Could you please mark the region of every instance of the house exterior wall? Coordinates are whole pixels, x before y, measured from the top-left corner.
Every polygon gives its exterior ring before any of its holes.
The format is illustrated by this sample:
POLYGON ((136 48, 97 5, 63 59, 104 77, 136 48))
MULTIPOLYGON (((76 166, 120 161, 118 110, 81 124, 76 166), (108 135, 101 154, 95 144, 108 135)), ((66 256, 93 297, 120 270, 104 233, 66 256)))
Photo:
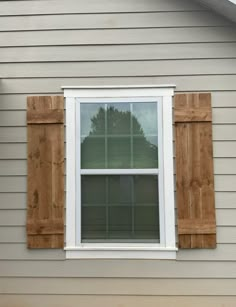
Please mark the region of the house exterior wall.
POLYGON ((228 21, 189 0, 72 0, 62 1, 45 0, 41 1, 0 1, 0 214, 0 307, 56 306, 63 307, 81 306, 98 307, 167 306, 199 306, 204 307, 235 306, 236 296, 236 111, 236 27, 228 21), (212 91, 215 185, 217 228, 217 250, 178 250, 176 261, 168 260, 66 260, 64 250, 27 250, 25 229, 26 219, 26 177, 27 173, 26 120, 26 95, 62 95, 61 85, 165 84, 176 84, 176 92, 195 92, 212 91))

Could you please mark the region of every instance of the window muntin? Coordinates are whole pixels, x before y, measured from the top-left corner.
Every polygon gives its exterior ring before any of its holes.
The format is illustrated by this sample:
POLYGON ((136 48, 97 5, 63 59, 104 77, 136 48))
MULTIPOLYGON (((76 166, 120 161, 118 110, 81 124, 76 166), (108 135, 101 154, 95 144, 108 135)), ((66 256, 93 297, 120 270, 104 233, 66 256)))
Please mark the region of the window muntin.
POLYGON ((80 120, 80 126, 77 126, 80 131, 80 143, 77 147, 80 151, 80 186, 81 193, 76 205, 80 207, 80 221, 81 225, 79 243, 116 242, 122 243, 139 242, 151 242, 160 243, 159 200, 159 192, 158 177, 160 173, 158 167, 158 132, 161 120, 160 115, 158 121, 158 109, 161 109, 161 98, 154 101, 144 100, 120 100, 94 102, 77 100, 80 120), (120 174, 120 168, 127 173, 120 174), (109 175, 105 173, 106 168, 110 171, 109 175), (89 176, 85 171, 89 169, 89 176), (132 168, 133 172, 129 173, 132 168))

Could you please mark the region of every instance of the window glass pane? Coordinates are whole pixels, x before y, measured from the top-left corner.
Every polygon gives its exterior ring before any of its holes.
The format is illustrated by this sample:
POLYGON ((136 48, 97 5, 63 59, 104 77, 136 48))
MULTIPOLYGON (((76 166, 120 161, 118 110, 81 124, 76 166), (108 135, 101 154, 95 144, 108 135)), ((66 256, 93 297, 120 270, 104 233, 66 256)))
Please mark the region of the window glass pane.
POLYGON ((100 104, 91 103, 87 104, 81 104, 81 165, 82 168, 105 168, 105 113, 106 115, 105 108, 105 104, 100 104))
POLYGON ((157 137, 152 136, 148 137, 139 136, 135 136, 133 139, 133 167, 136 168, 158 168, 158 156, 157 137))
POLYGON ((83 238, 87 238, 89 239, 93 238, 98 239, 106 239, 106 207, 101 205, 97 206, 84 206, 82 210, 82 215, 83 223, 82 230, 83 238))
POLYGON ((133 117, 133 133, 136 134, 140 134, 146 136, 151 134, 156 135, 157 135, 157 103, 153 102, 145 102, 141 103, 133 103, 133 109, 132 113, 133 117))
POLYGON ((104 136, 105 132, 105 104, 91 103, 81 104, 80 113, 81 111, 81 136, 84 137, 96 135, 100 135, 104 136))
POLYGON ((149 102, 143 103, 134 103, 133 106, 132 116, 133 122, 133 168, 158 168, 158 148, 157 143, 158 139, 157 122, 157 103, 149 102))
POLYGON ((98 169, 105 168, 105 138, 103 137, 90 136, 85 138, 81 138, 81 158, 82 156, 81 163, 81 168, 85 168, 85 169, 89 168, 98 169))
POLYGON ((131 166, 131 141, 130 137, 109 137, 108 140, 108 158, 107 163, 108 168, 130 168, 131 166))
POLYGON ((100 238, 106 239, 106 180, 105 176, 82 176, 82 197, 81 201, 83 205, 82 206, 82 233, 85 238, 100 238))
POLYGON ((84 175, 82 178, 82 242, 159 242, 159 208, 158 185, 158 175, 153 175, 84 175))
POLYGON ((157 102, 125 102, 123 103, 106 103, 102 104, 86 103, 81 103, 81 167, 90 169, 97 168, 123 169, 134 168, 158 168, 158 141, 157 102))
POLYGON ((130 135, 131 129, 130 119, 131 119, 130 105, 132 104, 128 103, 110 103, 108 104, 107 105, 107 134, 109 135, 113 135, 113 134, 122 136, 123 135, 130 135))

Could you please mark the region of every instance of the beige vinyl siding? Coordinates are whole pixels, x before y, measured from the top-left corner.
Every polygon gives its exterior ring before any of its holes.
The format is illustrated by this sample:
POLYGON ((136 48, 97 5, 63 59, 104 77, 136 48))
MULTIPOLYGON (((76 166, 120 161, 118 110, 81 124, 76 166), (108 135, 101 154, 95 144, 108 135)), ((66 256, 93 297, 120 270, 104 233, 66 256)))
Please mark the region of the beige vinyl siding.
POLYGON ((45 278, 19 278, 14 280, 11 278, 6 278, 4 279, 0 279, 0 286, 5 288, 7 293, 7 285, 11 283, 14 293, 25 294, 24 283, 29 289, 29 294, 60 294, 60 290, 61 288, 65 289, 68 294, 105 295, 135 295, 139 296, 144 295, 169 295, 167 294, 176 295, 185 295, 186 291, 190 295, 197 295, 202 292, 205 295, 213 295, 222 294, 233 295, 235 290, 235 281, 231 279, 224 280, 227 290, 222 289, 219 280, 204 279, 201 287, 198 287, 198 281, 191 279, 182 280, 174 279, 171 280, 167 279, 157 279, 153 280, 147 279, 140 279, 130 278, 126 279, 121 282, 119 279, 107 278, 98 278, 92 280, 88 278, 66 278, 66 280, 53 278, 49 279, 45 278))
POLYGON ((31 63, 1 64, 1 75, 3 79, 12 78, 38 78, 51 78, 59 76, 64 77, 75 77, 86 78, 90 77, 95 78, 102 77, 151 76, 177 76, 181 73, 186 76, 189 75, 229 75, 235 73, 236 59, 215 59, 213 60, 180 60, 176 61, 174 60, 170 61, 166 60, 162 61, 137 61, 109 62, 109 64, 103 62, 83 63, 36 63, 38 64, 31 63))
POLYGON ((57 0, 31 1, 0 1, 0 209, 0 307, 43 306, 73 307, 78 305, 88 307, 132 307, 181 306, 234 307, 236 299, 236 107, 236 25, 189 0, 57 0), (66 260, 64 250, 27 250, 25 229, 26 215, 26 177, 27 173, 26 122, 26 96, 62 94, 61 85, 166 84, 176 84, 176 92, 212 91, 214 156, 217 227, 217 250, 179 250, 176 261, 164 260, 66 260))
POLYGON ((200 75, 196 76, 192 75, 186 76, 182 75, 180 70, 180 75, 175 77, 171 76, 156 77, 154 76, 150 77, 145 76, 139 77, 134 76, 124 77, 100 77, 90 78, 92 77, 84 78, 60 78, 56 77, 50 78, 20 78, 2 79, 0 83, 0 92, 3 94, 23 94, 27 95, 31 94, 34 95, 39 93, 44 94, 63 94, 61 90, 61 85, 76 85, 80 84, 81 86, 94 84, 98 85, 129 84, 135 84, 139 85, 146 84, 177 84, 177 88, 176 91, 186 92, 197 91, 235 91, 236 75, 233 74, 229 75, 200 75))
POLYGON ((185 43, 208 42, 235 42, 236 34, 232 26, 226 27, 221 27, 189 27, 169 28, 125 29, 109 29, 99 30, 95 29, 91 30, 71 30, 70 36, 67 34, 68 30, 48 30, 46 36, 44 31, 0 32, 0 47, 38 46, 69 45, 98 45, 111 44, 115 45, 132 44, 147 44, 153 43, 166 44, 170 42, 175 43, 185 43))
POLYGON ((114 0, 106 1, 108 0, 102 0, 98 2, 93 0, 81 1, 83 0, 67 0, 66 6, 64 0, 46 0, 42 1, 38 0, 34 1, 30 6, 28 1, 9 1, 4 1, 7 3, 0 3, 0 15, 4 16, 25 15, 61 14, 76 13, 78 14, 95 13, 140 12, 167 11, 186 11, 190 10, 199 11, 205 10, 194 3, 187 0, 174 0, 176 1, 168 0, 148 0, 148 2, 144 2, 143 0, 122 0, 118 1, 114 0))
POLYGON ((87 61, 92 62, 124 61, 151 60, 193 59, 235 58, 236 42, 213 43, 176 43, 173 50, 172 44, 144 44, 134 45, 129 44, 123 45, 97 45, 95 49, 93 45, 77 46, 67 46, 15 47, 4 47, 0 48, 0 63, 19 63, 32 62, 36 63, 41 62, 85 62, 87 61))
MULTIPOLYGON (((75 278, 79 277, 84 278, 107 278, 107 277, 124 279, 129 278, 143 278, 148 279, 173 278, 182 279, 186 278, 195 279, 199 279, 199 287, 201 284, 201 279, 235 279, 235 275, 236 265, 235 261, 215 261, 211 260, 203 261, 189 261, 151 260, 147 261, 141 260, 83 260, 66 261, 61 259, 54 260, 48 260, 44 259, 40 260, 35 259, 27 260, 1 260, 0 266, 2 277, 30 277, 34 278, 39 277, 45 277, 49 278, 56 277, 61 278, 68 277, 75 278)), ((47 250, 45 254, 53 253, 53 250, 47 250)), ((37 252, 32 250, 31 255, 35 254, 37 252)), ((43 253, 43 250, 39 250, 38 253, 43 253)), ((54 251, 55 255, 59 251, 54 251)), ((62 290, 62 294, 66 294, 62 290)))
POLYGON ((212 297, 206 296, 200 297, 196 295, 194 296, 155 296, 113 295, 69 295, 65 296, 61 295, 30 295, 8 295, 0 296, 1 304, 0 306, 8 307, 12 307, 19 298, 20 297, 23 302, 29 306, 39 307, 43 306, 47 307, 56 306, 62 306, 73 307, 78 305, 82 306, 97 307, 104 307, 117 306, 128 307, 132 306, 141 307, 145 306, 154 307, 158 304, 163 307, 176 306, 184 306, 199 307, 222 307, 224 305, 228 307, 235 307, 235 296, 216 296, 212 297))
POLYGON ((191 16, 186 12, 180 12, 178 14, 175 12, 164 12, 166 13, 156 12, 140 13, 135 15, 132 13, 95 14, 85 14, 75 15, 66 14, 60 15, 30 15, 25 18, 25 16, 10 16, 2 17, 0 21, 0 31, 29 31, 36 30, 81 29, 103 29, 136 28, 167 27, 196 26, 200 27, 209 26, 225 26, 230 25, 230 22, 223 18, 216 18, 215 14, 210 12, 198 11, 194 11, 191 16))

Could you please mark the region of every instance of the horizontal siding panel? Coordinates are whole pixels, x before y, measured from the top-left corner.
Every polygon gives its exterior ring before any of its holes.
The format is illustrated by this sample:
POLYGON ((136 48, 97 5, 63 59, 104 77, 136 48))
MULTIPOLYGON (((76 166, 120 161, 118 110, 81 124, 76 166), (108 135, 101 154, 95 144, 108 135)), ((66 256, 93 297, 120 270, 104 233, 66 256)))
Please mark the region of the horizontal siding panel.
POLYGON ((26 245, 27 244, 16 243, 18 244, 12 244, 2 243, 0 246, 1 251, 0 255, 0 259, 5 260, 58 260, 64 260, 65 258, 65 251, 62 249, 28 249, 26 245))
MULTIPOLYGON (((0 176, 26 176, 27 174, 27 166, 26 153, 25 154, 25 158, 20 160, 13 160, 10 158, 7 160, 0 160, 0 176)), ((24 145, 25 148, 23 149, 26 151, 26 145, 24 144, 4 144, 7 147, 12 147, 9 145, 13 145, 13 148, 18 148, 18 146, 16 145, 24 145)), ((2 146, 3 144, 0 144, 0 149, 1 151, 2 146)), ((66 162, 65 164, 65 174, 66 172, 66 162)), ((18 153, 14 154, 17 155, 17 154, 18 153)))
MULTIPOLYGON (((4 226, 0 227, 0 243, 16 243, 18 244, 23 243, 26 245, 27 240, 26 235, 26 226, 24 225, 22 226, 4 226)), ((4 249, 5 245, 2 245, 2 249, 4 249)), ((11 248, 14 248, 15 244, 14 246, 12 245, 13 247, 11 248)))
POLYGON ((236 226, 236 210, 234 209, 217 209, 216 212, 216 222, 218 226, 236 226))
POLYGON ((0 113, 0 127, 7 126, 26 126, 26 111, 5 111, 1 110, 0 113))
POLYGON ((30 304, 28 306, 41 307, 43 303, 44 307, 58 306, 63 307, 72 307, 78 305, 86 307, 108 307, 112 306, 116 307, 120 306, 129 307, 156 307, 158 302, 163 307, 167 307, 171 306, 180 307, 184 306, 199 307, 199 303, 201 307, 220 307, 225 306, 230 307, 234 307, 235 301, 235 297, 225 296, 218 297, 202 296, 171 296, 173 297, 165 296, 110 296, 106 295, 96 296, 87 296, 71 295, 67 296, 49 295, 0 295, 1 300, 0 307, 17 306, 16 303, 30 304))
POLYGON ((26 193, 14 193, 8 192, 10 193, 4 192, 6 193, 0 193, 0 210, 2 209, 6 209, 10 210, 15 209, 26 209, 27 196, 26 193))
POLYGON ((18 2, 14 1, 0 2, 0 15, 4 16, 13 15, 29 15, 48 14, 85 13, 91 13, 122 12, 133 12, 156 11, 172 11, 195 10, 204 10, 202 7, 198 5, 187 0, 145 0, 147 1, 139 0, 118 0, 120 1, 112 0, 103 0, 98 2, 93 0, 85 0, 87 1, 79 0, 80 1, 72 0, 67 0, 66 7, 64 1, 52 0, 46 1, 35 1, 29 5, 29 1, 20 1, 18 2))
POLYGON ((114 46, 110 45, 104 46, 72 46, 28 47, 13 47, 0 48, 0 63, 9 62, 53 62, 86 61, 94 61, 143 60, 168 59, 183 59, 206 58, 235 58, 236 43, 194 43, 192 44, 175 44, 174 46, 171 44, 151 44, 135 46, 137 45, 118 45, 114 46))
POLYGON ((58 279, 52 278, 48 279, 44 278, 19 278, 15 279, 11 278, 0 278, 0 285, 1 293, 10 294, 57 294, 76 295, 80 294, 87 295, 150 295, 165 295, 169 296, 178 295, 176 296, 184 295, 188 296, 193 295, 206 295, 210 296, 217 295, 235 295, 235 291, 236 281, 231 279, 224 279, 216 280, 208 279, 204 280, 192 279, 186 279, 182 280, 174 279, 131 279, 99 278, 95 279, 91 278, 62 278, 58 279))
POLYGON ((235 208, 236 210, 236 191, 228 192, 224 192, 225 191, 221 192, 215 192, 215 196, 216 204, 217 208, 235 208))
POLYGON ((0 110, 25 110, 26 108, 27 95, 16 95, 12 94, 14 95, 2 95, 1 98, 0 110))
POLYGON ((20 306, 20 304, 37 307, 49 307, 53 306, 68 307, 80 306, 87 307, 108 307, 112 306, 116 307, 120 306, 125 307, 157 307, 157 301, 160 306, 165 307, 173 306, 178 307, 188 306, 195 307, 220 307, 224 306, 231 307, 235 307, 235 296, 218 296, 214 297, 208 296, 171 296, 127 296, 99 295, 95 296, 85 295, 71 295, 67 296, 57 295, 14 295, 0 295, 0 307, 20 306))
MULTIPOLYGON (((0 142, 0 159, 26 159, 27 157, 27 144, 25 143, 5 143, 1 144, 0 142)), ((7 165, 14 169, 17 164, 9 164, 7 165)), ((4 161, 0 161, 0 163, 2 163, 3 168, 4 166, 4 161)), ((15 163, 20 163, 22 162, 20 161, 15 161, 15 163)), ((8 162, 10 163, 14 163, 13 161, 8 162)), ((5 163, 7 164, 7 160, 5 163)), ((22 165, 26 166, 25 164, 22 165)))
POLYGON ((26 224, 26 210, 1 210, 0 219, 0 226, 25 226, 26 224))
POLYGON ((236 181, 236 175, 215 175, 215 190, 217 191, 221 191, 223 192, 228 191, 235 191, 236 181))
MULTIPOLYGON (((27 175, 27 164, 26 160, 0 160, 0 176, 14 176, 14 175, 18 176, 27 175)), ((1 151, 1 147, 0 145, 0 149, 1 151)))
POLYGON ((7 32, 0 32, 0 46, 42 46, 51 45, 49 46, 58 45, 91 45, 117 44, 162 43, 173 43, 220 42, 236 42, 236 33, 234 27, 209 27, 207 28, 203 27, 195 28, 176 28, 142 29, 118 29, 96 30, 64 30, 52 31, 54 30, 47 31, 45 36, 45 31, 7 32))
POLYGON ((229 108, 214 108, 213 111, 213 122, 218 123, 227 123, 225 124, 231 123, 236 124, 236 101, 235 103, 235 107, 229 108))
MULTIPOLYGON (((236 156, 236 142, 234 141, 218 141, 220 142, 215 141, 213 144, 213 153, 214 157, 221 158, 228 158, 226 157, 235 158, 236 156)), ((230 164, 231 159, 227 160, 230 164)), ((232 165, 234 162, 234 160, 232 160, 232 165)))
MULTIPOLYGON (((0 242, 3 243, 25 243, 26 245, 26 227, 24 226, 19 226, 9 227, 5 226, 7 227, 1 227, 0 230, 0 242)), ((4 249, 4 246, 2 246, 1 250, 4 249)))
POLYGON ((2 176, 4 177, 0 177, 0 192, 25 192, 27 191, 26 187, 27 183, 26 176, 19 176, 15 177, 11 176, 7 177, 8 176, 2 176))
POLYGON ((4 143, 19 142, 19 143, 24 142, 24 144, 27 140, 26 127, 0 127, 0 143, 2 142, 4 143))
MULTIPOLYGON (((34 77, 38 78, 47 77, 107 77, 107 76, 114 77, 139 76, 154 76, 195 75, 236 74, 236 59, 215 59, 213 60, 195 60, 161 61, 135 61, 115 62, 69 63, 25 63, 3 64, 0 65, 1 73, 1 78, 25 78, 34 77)), ((215 114, 216 117, 219 114, 215 114)))
POLYGON ((217 227, 217 243, 228 243, 235 244, 236 242, 236 227, 217 227))
MULTIPOLYGON (((25 110, 26 108, 26 104, 27 94, 10 94, 6 95, 2 94, 1 99, 0 110, 25 110)), ((231 107, 235 107, 236 105, 235 100, 236 102, 236 91, 231 91, 233 92, 213 92, 212 95, 212 107, 215 108, 219 108, 224 107, 222 108, 231 107)), ((19 56, 19 57, 23 57, 24 52, 23 51, 19 52, 13 48, 13 53, 19 56)), ((222 45, 222 53, 227 52, 228 48, 226 47, 224 51, 224 45, 222 45)), ((174 55, 175 51, 173 48, 167 48, 166 52, 168 53, 169 50, 173 50, 172 51, 174 55)), ((52 50, 52 58, 55 51, 56 53, 57 48, 56 46, 53 52, 52 50)), ((235 55, 236 45, 236 43, 233 51, 235 55)), ((134 50, 140 50, 135 45, 134 50)), ((70 50, 70 47, 66 47, 66 49, 70 50)), ((114 48, 118 48, 118 46, 113 46, 114 48)), ((54 83, 51 88, 55 87, 54 83)), ((163 48, 163 53, 164 55, 165 51, 163 48)), ((192 48, 195 50, 196 46, 192 48)), ((0 49, 0 55, 1 53, 1 47, 0 49)), ((33 50, 31 54, 34 54, 33 50)), ((72 57, 68 57, 68 61, 70 58, 72 57)), ((1 60, 2 56, 1 58, 0 56, 0 62, 1 60)), ((55 56, 56 58, 56 54, 55 52, 55 56)), ((96 48, 93 49, 96 50, 96 48)))
POLYGON ((209 12, 200 12, 175 12, 141 13, 137 14, 133 13, 111 14, 103 14, 69 15, 65 14, 61 15, 49 15, 39 16, 35 15, 31 16, 3 17, 0 20, 0 31, 14 31, 38 30, 85 29, 126 28, 164 27, 212 26, 229 25, 232 24, 227 20, 209 12))
MULTIPOLYGON (((214 173, 218 175, 220 174, 224 174, 226 175, 230 174, 232 175, 236 174, 236 159, 234 158, 230 158, 232 159, 214 159, 214 173)), ((222 144, 223 146, 225 145, 223 144, 222 144)), ((235 156, 235 153, 234 154, 235 156)))
POLYGON ((183 249, 178 251, 177 256, 177 260, 180 261, 184 261, 182 260, 189 261, 212 261, 210 260, 218 261, 222 260, 229 261, 234 261, 236 258, 236 244, 219 244, 218 242, 216 249, 191 249, 187 250, 183 249))
MULTIPOLYGON (((65 252, 61 249, 53 249, 49 249, 33 250, 27 249, 26 244, 22 244, 18 243, 15 244, 11 243, 2 243, 0 246, 1 251, 0 256, 0 260, 61 260, 65 259, 65 252)), ((201 250, 179 250, 177 254, 177 260, 182 261, 218 261, 234 261, 236 258, 236 244, 217 244, 217 248, 210 250, 205 249, 201 250)))
POLYGON ((224 92, 212 93, 212 105, 214 108, 221 107, 225 108, 226 107, 236 107, 236 102, 235 104, 236 98, 236 93, 235 91, 233 92, 224 92))
POLYGON ((213 140, 224 141, 235 141, 236 139, 236 125, 213 125, 213 140))
POLYGON ((90 277, 101 277, 138 278, 201 278, 236 278, 236 262, 210 261, 179 261, 157 260, 114 260, 98 260, 95 259, 91 260, 82 260, 52 261, 48 260, 40 261, 35 260, 30 261, 0 260, 0 275, 6 277, 90 277))
POLYGON ((146 77, 126 77, 120 78, 116 77, 112 78, 56 78, 46 79, 48 78, 41 79, 37 78, 33 79, 32 78, 26 79, 2 79, 0 85, 0 93, 3 94, 17 94, 15 93, 31 95, 32 94, 48 93, 53 94, 64 94, 60 86, 75 86, 79 85, 81 86, 86 85, 90 86, 101 85, 128 85, 133 84, 137 85, 150 84, 176 84, 176 92, 197 91, 205 92, 206 91, 231 91, 235 90, 236 76, 229 75, 231 76, 180 76, 146 77))

